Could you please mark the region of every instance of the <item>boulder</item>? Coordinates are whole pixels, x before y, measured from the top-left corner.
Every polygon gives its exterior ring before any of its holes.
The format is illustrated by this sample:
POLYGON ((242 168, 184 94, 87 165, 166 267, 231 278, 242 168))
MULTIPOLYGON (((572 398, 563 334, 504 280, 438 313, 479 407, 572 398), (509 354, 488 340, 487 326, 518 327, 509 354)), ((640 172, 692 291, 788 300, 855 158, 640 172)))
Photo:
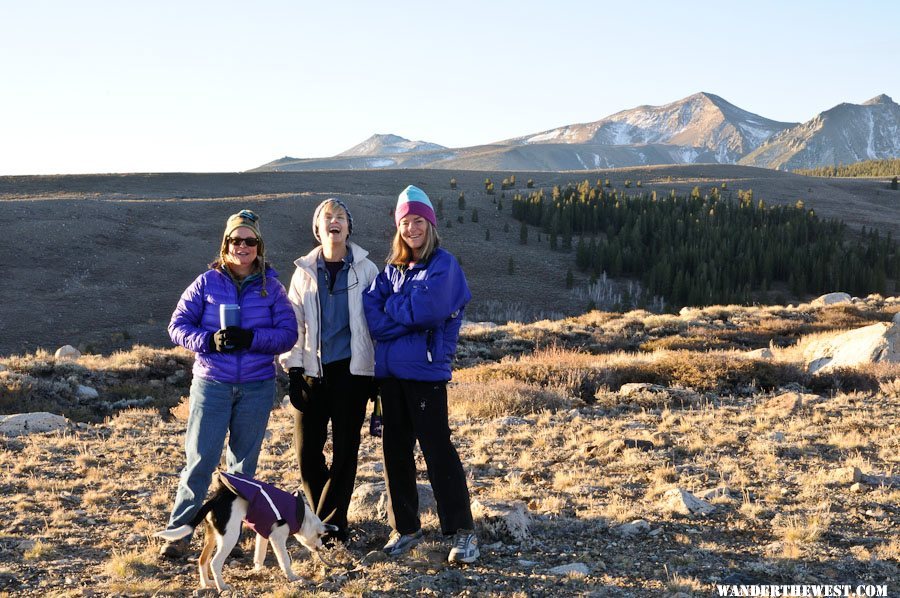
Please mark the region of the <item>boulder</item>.
POLYGON ((82 399, 95 399, 99 397, 99 392, 95 389, 91 387, 83 385, 78 385, 76 392, 77 396, 82 399))
POLYGON ((753 359, 773 359, 773 352, 768 348, 761 348, 754 350, 748 351, 744 354, 746 358, 753 359))
MULTIPOLYGON (((358 520, 365 519, 387 520, 387 512, 388 498, 384 482, 360 484, 356 487, 351 497, 351 502, 348 509, 348 517, 358 520)), ((420 514, 437 509, 432 488, 429 484, 417 484, 420 514)))
POLYGON ((851 302, 851 297, 849 294, 842 292, 835 292, 822 295, 811 302, 811 305, 816 306, 824 306, 833 305, 851 302))
POLYGON ((484 499, 472 501, 472 512, 475 519, 480 521, 482 533, 489 539, 516 544, 520 543, 529 537, 529 528, 530 518, 525 503, 520 501, 503 502, 484 499))
POLYGON ((56 350, 54 357, 57 359, 67 359, 76 360, 81 357, 81 352, 73 346, 69 345, 64 345, 56 350))
POLYGON ((364 483, 357 486, 352 493, 350 504, 348 510, 348 517, 353 520, 361 520, 373 518, 378 518, 378 505, 386 491, 386 487, 384 482, 377 482, 375 483, 364 483))
POLYGON ((826 372, 835 368, 855 366, 868 363, 883 362, 900 362, 900 325, 880 322, 869 326, 812 341, 804 348, 803 355, 809 373, 826 372))
POLYGON ((662 498, 662 504, 665 509, 673 513, 689 516, 707 516, 716 508, 707 501, 702 500, 680 487, 676 487, 665 492, 662 498))
POLYGON ((68 420, 62 416, 45 412, 28 413, 0 416, 0 434, 8 436, 15 436, 63 430, 67 428, 68 424, 68 420))

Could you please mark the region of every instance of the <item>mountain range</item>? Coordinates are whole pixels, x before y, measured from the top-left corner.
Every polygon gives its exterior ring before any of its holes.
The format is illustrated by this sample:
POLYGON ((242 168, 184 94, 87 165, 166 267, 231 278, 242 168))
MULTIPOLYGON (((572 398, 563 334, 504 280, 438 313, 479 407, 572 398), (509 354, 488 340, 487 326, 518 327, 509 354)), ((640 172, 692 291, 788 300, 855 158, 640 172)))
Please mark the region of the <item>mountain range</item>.
POLYGON ((567 125, 489 144, 459 148, 450 148, 424 141, 412 141, 393 134, 377 134, 334 157, 301 159, 285 157, 258 167, 254 171, 349 170, 356 169, 408 168, 545 171, 582 170, 649 165, 706 163, 739 164, 785 170, 851 163, 862 160, 900 157, 900 106, 884 93, 862 104, 842 103, 803 123, 779 122, 744 110, 711 93, 701 92, 662 106, 645 105, 619 112, 593 122, 567 125))

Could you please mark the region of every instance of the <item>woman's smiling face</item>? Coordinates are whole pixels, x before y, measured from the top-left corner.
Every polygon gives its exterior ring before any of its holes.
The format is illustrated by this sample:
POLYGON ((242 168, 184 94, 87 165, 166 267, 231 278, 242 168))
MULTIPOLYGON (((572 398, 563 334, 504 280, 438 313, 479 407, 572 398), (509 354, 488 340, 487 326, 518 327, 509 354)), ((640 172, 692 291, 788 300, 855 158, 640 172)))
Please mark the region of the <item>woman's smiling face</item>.
POLYGON ((426 242, 427 236, 428 221, 424 218, 420 216, 411 214, 403 217, 400 221, 399 226, 399 231, 401 237, 413 251, 414 255, 418 256, 420 251, 426 242))
POLYGON ((256 244, 257 238, 253 230, 247 227, 238 227, 231 232, 228 238, 227 252, 225 256, 227 264, 239 272, 244 271, 249 269, 257 258, 258 248, 256 244), (250 246, 244 241, 248 239, 252 240, 255 246, 250 246))

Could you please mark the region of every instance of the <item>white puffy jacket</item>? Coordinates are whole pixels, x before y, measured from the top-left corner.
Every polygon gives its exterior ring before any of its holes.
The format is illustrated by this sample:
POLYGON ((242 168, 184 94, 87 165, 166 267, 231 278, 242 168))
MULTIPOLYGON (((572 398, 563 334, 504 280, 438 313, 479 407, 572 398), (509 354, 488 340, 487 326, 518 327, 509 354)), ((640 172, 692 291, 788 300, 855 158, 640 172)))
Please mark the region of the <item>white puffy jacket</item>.
MULTIPOLYGON (((296 269, 291 281, 288 296, 294 310, 298 324, 299 338, 292 350, 280 355, 279 362, 286 372, 292 367, 303 367, 307 376, 320 377, 322 373, 321 354, 321 314, 318 291, 317 260, 322 250, 320 245, 295 261, 296 269)), ((348 286, 353 287, 348 294, 348 303, 351 339, 351 351, 350 372, 355 375, 372 376, 374 372, 374 345, 368 329, 361 298, 380 271, 371 260, 367 259, 368 252, 349 240, 347 244, 354 257, 348 272, 348 286)))

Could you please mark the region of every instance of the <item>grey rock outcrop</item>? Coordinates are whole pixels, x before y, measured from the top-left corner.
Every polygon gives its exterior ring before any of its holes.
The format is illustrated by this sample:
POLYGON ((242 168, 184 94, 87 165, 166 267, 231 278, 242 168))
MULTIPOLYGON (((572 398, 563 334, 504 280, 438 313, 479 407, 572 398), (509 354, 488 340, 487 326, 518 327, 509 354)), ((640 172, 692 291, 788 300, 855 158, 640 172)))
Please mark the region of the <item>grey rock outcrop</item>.
POLYGON ((835 335, 813 340, 804 348, 803 355, 809 373, 826 372, 839 367, 857 366, 865 363, 888 362, 900 362, 900 325, 880 322, 875 324, 835 335))
POLYGON ((76 360, 81 357, 81 352, 73 346, 69 345, 65 345, 58 348, 54 354, 55 359, 67 359, 76 360))
POLYGON ((33 433, 41 433, 67 429, 68 425, 68 421, 65 417, 47 412, 35 412, 33 413, 26 413, 0 416, 0 435, 13 436, 27 435, 33 433))

